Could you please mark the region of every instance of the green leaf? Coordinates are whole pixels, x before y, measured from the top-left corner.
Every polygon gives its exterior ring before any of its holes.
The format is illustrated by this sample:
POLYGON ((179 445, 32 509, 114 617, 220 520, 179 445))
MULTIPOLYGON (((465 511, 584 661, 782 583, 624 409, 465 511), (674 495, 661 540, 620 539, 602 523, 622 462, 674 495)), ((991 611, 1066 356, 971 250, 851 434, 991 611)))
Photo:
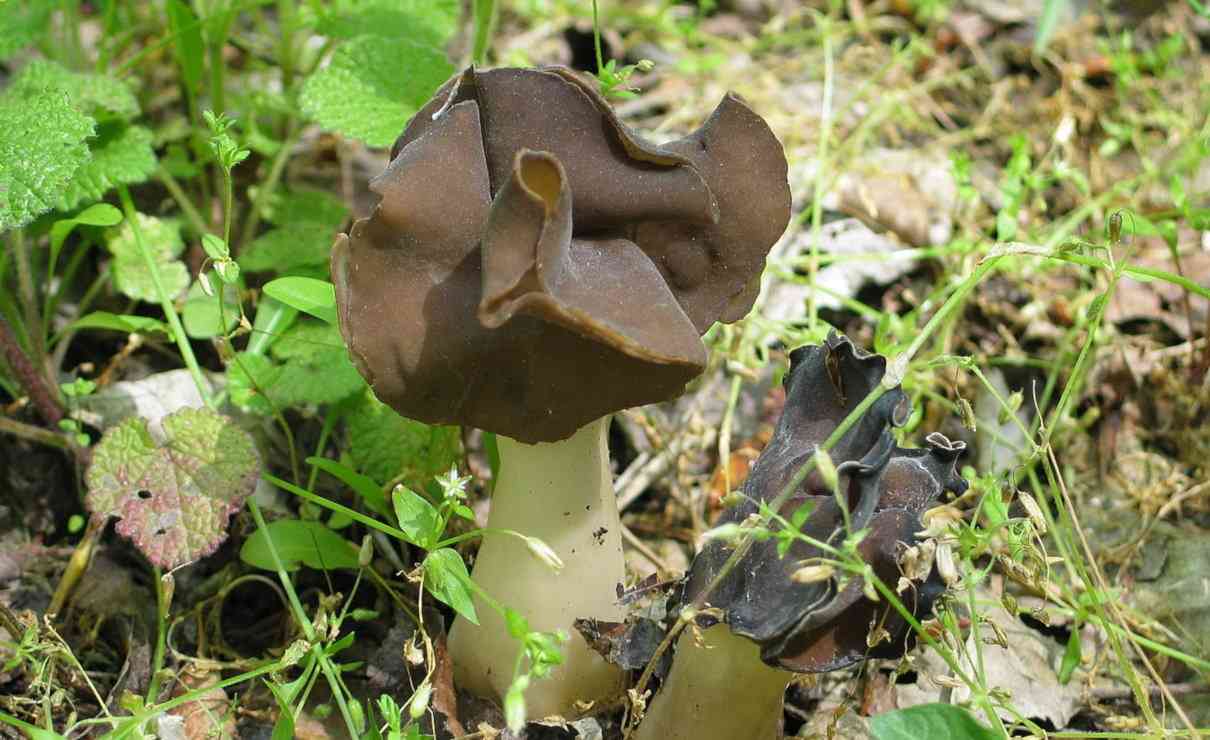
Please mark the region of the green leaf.
POLYGON ((186 3, 181 0, 167 0, 166 7, 170 30, 173 37, 175 55, 180 66, 183 80, 188 89, 196 95, 200 90, 204 61, 204 45, 200 22, 186 3))
POLYGON ((351 488, 365 501, 369 508, 385 516, 389 513, 385 497, 379 484, 367 476, 363 475, 336 461, 320 457, 308 457, 306 462, 330 474, 340 480, 351 488))
POLYGON ((870 730, 874 740, 919 740, 924 737, 930 740, 996 740, 1000 736, 978 722, 965 710, 953 705, 935 703, 921 705, 877 715, 870 720, 870 730))
POLYGON ((153 147, 153 135, 149 129, 139 126, 129 126, 122 124, 107 124, 100 127, 98 139, 89 142, 92 153, 92 159, 76 171, 60 197, 57 206, 58 210, 69 210, 83 203, 98 200, 117 185, 130 185, 144 182, 154 173, 157 163, 153 147))
POLYGON ((187 408, 163 418, 163 441, 154 438, 145 420, 133 416, 107 432, 96 447, 86 478, 89 491, 85 503, 92 513, 119 517, 117 532, 132 541, 153 564, 168 570, 212 553, 226 538, 227 521, 254 489, 260 466, 251 437, 224 417, 206 408, 187 408))
POLYGON ((252 334, 249 339, 246 351, 252 354, 264 354, 277 339, 280 333, 289 328, 298 316, 297 310, 289 307, 277 300, 267 296, 263 296, 257 305, 252 334))
POLYGON ((188 293, 182 311, 182 323, 188 336, 195 339, 208 339, 230 331, 238 324, 239 318, 238 289, 236 285, 219 283, 220 290, 216 290, 214 295, 207 295, 199 281, 195 281, 188 293), (220 315, 219 302, 222 295, 223 308, 220 315))
POLYGON ((80 111, 100 119, 112 118, 131 119, 139 114, 139 105, 131 88, 123 81, 113 76, 74 72, 55 62, 38 59, 27 64, 12 82, 5 95, 29 96, 50 90, 63 91, 80 111))
POLYGON ((405 484, 418 488, 425 485, 436 476, 445 472, 460 458, 460 434, 458 426, 432 426, 400 416, 390 408, 379 402, 368 389, 346 417, 349 455, 357 469, 376 480, 388 481, 401 476, 405 484))
POLYGON ((438 513, 431 503, 409 488, 402 486, 397 486, 391 495, 400 529, 410 537, 409 541, 425 549, 430 549, 441 535, 441 525, 438 513))
POLYGON ((309 403, 314 404, 332 403, 351 396, 365 387, 364 381, 350 361, 339 334, 334 327, 312 321, 298 322, 284 333, 272 349, 273 356, 284 362, 281 373, 269 396, 280 405, 287 406, 309 403))
POLYGON ((50 233, 52 254, 57 255, 63 243, 77 225, 108 227, 118 225, 122 220, 122 213, 118 208, 106 203, 97 203, 85 209, 74 216, 56 221, 53 225, 50 233))
POLYGON ((442 548, 429 553, 423 563, 425 589, 436 599, 450 606, 458 614, 473 624, 479 624, 472 600, 471 580, 465 564, 459 554, 451 548, 442 548))
POLYGON ((338 0, 320 19, 317 29, 320 33, 334 38, 347 39, 363 35, 375 35, 395 39, 408 39, 437 46, 443 46, 457 28, 460 16, 459 0, 338 0))
POLYGON ((10 90, 0 97, 0 231, 23 226, 39 215, 53 208, 76 171, 88 161, 90 155, 85 140, 94 132, 94 122, 74 107, 66 93, 59 91, 46 91, 17 96, 10 90))
POLYGON ((299 100, 304 113, 325 128, 375 147, 388 147, 402 131, 410 118, 454 71, 444 53, 436 47, 408 40, 375 36, 361 36, 343 44, 336 51, 329 66, 313 74, 303 86, 299 100))
POLYGON ((300 267, 327 264, 335 235, 335 228, 328 228, 304 221, 267 231, 252 242, 240 256, 238 262, 243 269, 249 272, 275 271, 281 273, 300 267))
POLYGON ((33 43, 46 34, 50 27, 49 18, 57 3, 50 0, 11 0, 0 4, 0 60, 8 59, 16 52, 33 43))
POLYGON ((287 226, 291 224, 304 222, 334 231, 342 224, 348 215, 348 209, 342 200, 324 191, 302 188, 278 194, 272 199, 264 215, 267 221, 279 226, 287 226))
POLYGON ((268 546, 270 537, 284 568, 292 571, 303 565, 316 570, 355 569, 359 567, 356 547, 321 522, 292 519, 270 522, 265 529, 260 529, 245 541, 240 551, 240 557, 246 564, 266 570, 276 570, 268 546))
POLYGON ((128 333, 149 333, 158 331, 167 334, 169 330, 167 325, 162 321, 148 317, 133 315, 120 315, 102 311, 97 311, 80 318, 71 324, 70 330, 91 329, 113 330, 128 333))
POLYGON ((202 235, 201 242, 204 251, 210 259, 216 261, 230 258, 230 249, 226 242, 221 238, 215 235, 207 233, 202 235))
POLYGON ((472 58, 476 64, 483 64, 486 59, 486 53, 493 35, 497 19, 497 4, 495 0, 472 0, 473 4, 474 30, 472 58))
MULTIPOLYGON (((189 284, 189 275, 186 266, 177 258, 184 249, 179 223, 137 213, 138 222, 145 246, 150 250, 166 292, 170 298, 180 294, 189 284)), ((115 288, 127 297, 150 302, 157 302, 159 298, 151 272, 139 249, 130 223, 126 222, 109 234, 107 245, 114 258, 112 272, 115 288)))
POLYGON ((1081 662, 1082 652, 1079 624, 1076 623, 1071 630, 1057 677, 1060 684, 1065 685, 1070 682, 1072 675, 1081 662))
POLYGON ((337 319, 334 287, 331 282, 303 277, 287 277, 274 280, 266 284, 262 289, 266 294, 298 310, 316 317, 330 324, 337 324, 337 319))
POLYGON ((232 403, 242 411, 263 416, 273 415, 276 403, 268 395, 275 386, 282 370, 267 357, 244 352, 237 355, 226 368, 227 390, 232 403))

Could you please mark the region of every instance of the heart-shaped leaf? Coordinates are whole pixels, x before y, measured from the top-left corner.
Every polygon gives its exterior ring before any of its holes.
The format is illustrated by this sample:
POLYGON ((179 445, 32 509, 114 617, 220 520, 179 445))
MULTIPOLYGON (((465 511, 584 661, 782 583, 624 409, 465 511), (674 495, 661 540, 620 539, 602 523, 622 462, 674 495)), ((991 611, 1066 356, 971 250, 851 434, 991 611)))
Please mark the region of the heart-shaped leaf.
POLYGON ((252 438, 224 416, 205 408, 187 408, 163 418, 164 441, 154 439, 144 418, 132 417, 108 431, 97 446, 87 475, 88 493, 85 504, 94 513, 120 517, 116 531, 133 542, 153 564, 168 570, 210 554, 225 540, 228 520, 253 490, 260 469, 252 438))

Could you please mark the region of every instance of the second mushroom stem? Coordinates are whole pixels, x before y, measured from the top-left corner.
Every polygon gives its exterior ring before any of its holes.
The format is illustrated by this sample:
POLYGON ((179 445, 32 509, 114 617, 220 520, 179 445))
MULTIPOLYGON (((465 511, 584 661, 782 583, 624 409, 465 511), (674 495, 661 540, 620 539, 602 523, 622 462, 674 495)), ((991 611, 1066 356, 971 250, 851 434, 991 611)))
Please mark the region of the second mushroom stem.
MULTIPOLYGON (((606 442, 609 417, 587 424, 565 441, 528 445, 500 436, 498 440, 501 463, 492 498, 488 526, 472 572, 472 579, 498 602, 524 615, 533 631, 564 630, 571 638, 562 646, 565 659, 548 678, 532 683, 526 694, 528 717, 577 714, 576 702, 610 698, 622 690, 622 673, 589 648, 572 624, 577 617, 621 622, 625 612, 616 602, 616 588, 625 578, 622 537, 606 442), (522 539, 499 532, 508 529, 544 541, 565 564, 559 573, 533 555, 522 539)), ((509 633, 503 616, 477 598, 478 627, 459 617, 450 633, 449 646, 459 687, 476 693, 503 697, 510 684, 520 645, 509 633)))

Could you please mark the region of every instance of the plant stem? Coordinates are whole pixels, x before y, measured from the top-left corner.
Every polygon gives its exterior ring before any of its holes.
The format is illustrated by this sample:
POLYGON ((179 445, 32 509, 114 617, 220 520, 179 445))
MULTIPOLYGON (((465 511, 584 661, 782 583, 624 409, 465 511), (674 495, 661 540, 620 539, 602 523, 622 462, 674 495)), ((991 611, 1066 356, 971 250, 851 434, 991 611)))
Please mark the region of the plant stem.
POLYGON ((74 452, 74 448, 71 442, 62 435, 42 428, 17 421, 4 416, 0 416, 0 433, 5 433, 37 443, 61 449, 70 452, 74 452))
POLYGON ((311 653, 317 661, 328 682, 334 698, 340 710, 350 737, 355 738, 361 736, 349 711, 343 685, 340 681, 338 673, 325 653, 321 642, 326 636, 317 634, 299 599, 291 581, 280 559, 272 538, 269 534, 266 523, 254 499, 248 498, 247 504, 260 531, 264 533, 266 545, 281 583, 290 603, 292 612, 303 630, 305 638, 311 645, 311 653))
POLYGON ((0 347, 11 371, 44 421, 51 425, 57 425, 64 415, 55 395, 48 386, 44 377, 25 354, 19 344, 15 334, 4 316, 0 313, 0 347))
POLYGON ((202 373, 170 296, 168 296, 156 263, 144 240, 139 223, 128 189, 125 185, 120 185, 118 191, 126 219, 130 224, 136 244, 149 270, 163 311, 183 360, 190 373, 201 396, 207 406, 213 409, 215 405, 209 386, 202 373))
POLYGON ((163 574, 158 566, 153 566, 153 574, 156 595, 157 611, 157 638, 154 650, 151 669, 151 675, 146 695, 148 704, 153 704, 157 701, 161 684, 161 676, 164 666, 168 621, 173 587, 171 583, 172 576, 163 574), (164 587, 166 578, 168 582, 168 588, 164 587))

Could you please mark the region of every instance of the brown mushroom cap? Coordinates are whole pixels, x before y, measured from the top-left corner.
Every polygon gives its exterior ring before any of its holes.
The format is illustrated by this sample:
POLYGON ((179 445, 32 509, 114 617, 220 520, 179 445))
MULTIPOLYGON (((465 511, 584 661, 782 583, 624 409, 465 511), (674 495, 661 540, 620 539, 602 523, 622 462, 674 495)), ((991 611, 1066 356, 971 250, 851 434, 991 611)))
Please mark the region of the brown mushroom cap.
MULTIPOLYGON (((731 630, 758 643, 765 663, 801 673, 835 670, 867 658, 901 656, 911 640, 907 624, 887 603, 866 599, 861 578, 851 578, 838 587, 836 579, 798 584, 791 577, 804 561, 826 556, 817 548, 797 538, 782 558, 776 538, 754 542, 743 562, 726 576, 706 602, 721 609, 731 630), (892 637, 871 649, 866 642, 875 623, 892 637)), ((953 468, 963 446, 936 434, 929 436, 927 449, 904 449, 895 445, 890 431, 906 414, 906 396, 897 388, 882 396, 830 452, 837 466, 853 531, 869 529, 857 550, 884 583, 897 584, 903 547, 915 543, 915 534, 923 528, 918 517, 947 490, 962 491, 966 485, 953 468)), ((831 336, 824 345, 802 348, 792 353, 792 368, 786 380, 787 404, 776 431, 745 483, 746 500, 720 517, 720 523, 743 521, 763 503, 775 499, 810 455, 879 381, 885 370, 885 359, 859 352, 847 339, 831 336)), ((778 512, 788 520, 804 505, 813 507, 799 530, 810 539, 838 546, 848 535, 840 505, 816 474, 810 475, 778 512)), ((708 544, 693 562, 681 599, 691 601, 713 580, 733 550, 730 544, 717 541, 708 544)), ((943 588, 934 574, 914 591, 900 595, 916 615, 926 613, 943 588)))
POLYGON ((472 425, 526 442, 563 440, 589 421, 620 409, 675 397, 706 364, 699 336, 716 320, 736 320, 750 308, 766 254, 788 223, 790 205, 784 154, 768 126, 735 96, 727 96, 701 130, 665 147, 644 142, 619 121, 594 87, 567 69, 467 71, 452 78, 414 118, 395 145, 391 164, 370 186, 382 197, 377 210, 338 238, 331 258, 341 329, 355 362, 379 397, 402 414, 427 422, 472 425))

